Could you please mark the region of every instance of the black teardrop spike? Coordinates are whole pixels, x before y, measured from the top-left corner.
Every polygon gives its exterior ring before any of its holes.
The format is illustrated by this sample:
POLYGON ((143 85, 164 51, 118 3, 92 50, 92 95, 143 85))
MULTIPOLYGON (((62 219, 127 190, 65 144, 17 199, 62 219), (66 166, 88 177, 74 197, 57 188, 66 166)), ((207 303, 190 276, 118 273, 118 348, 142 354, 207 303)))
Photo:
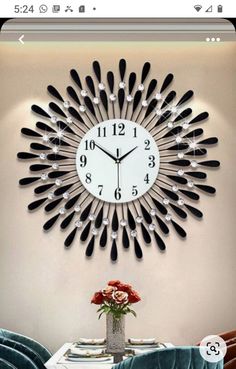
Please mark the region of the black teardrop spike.
POLYGON ((100 93, 100 98, 103 106, 107 113, 108 113, 108 100, 107 95, 105 90, 101 90, 100 93))
POLYGON ((216 190, 214 187, 206 185, 196 184, 195 183, 195 187, 196 187, 205 192, 211 194, 215 194, 216 190))
POLYGON ((58 198, 60 199, 55 199, 55 200, 46 205, 45 210, 47 212, 49 212, 56 208, 60 203, 63 199, 64 198, 58 198))
POLYGON ((38 158, 38 155, 30 153, 24 152, 19 152, 18 154, 17 152, 17 157, 18 159, 22 159, 25 160, 38 158))
POLYGON ((150 244, 151 242, 151 238, 149 233, 144 225, 144 224, 141 223, 141 229, 143 238, 146 244, 150 244))
POLYGON ((86 96, 84 99, 85 104, 86 106, 89 110, 91 114, 95 117, 96 117, 96 115, 93 102, 92 101, 90 98, 91 97, 86 96))
POLYGON ((163 102, 161 106, 161 109, 163 109, 167 106, 173 101, 176 96, 176 92, 174 91, 170 91, 163 102))
POLYGON ((73 68, 70 72, 70 74, 72 78, 76 84, 79 88, 80 89, 82 90, 82 86, 80 78, 76 70, 74 69, 73 68))
POLYGON ((152 232, 154 233, 155 240, 157 245, 161 251, 165 251, 166 247, 164 242, 161 237, 160 237, 156 231, 152 232))
POLYGON ((205 139, 199 142, 198 141, 198 145, 213 145, 218 143, 218 138, 216 137, 211 137, 206 139, 205 139))
POLYGON ((202 128, 197 128, 199 129, 196 129, 183 136, 183 138, 194 138, 199 136, 203 134, 204 132, 202 128))
POLYGON ((150 214, 142 204, 140 202, 140 206, 143 217, 148 224, 151 224, 152 222, 152 218, 150 214))
POLYGON ((141 77, 141 83, 143 84, 145 81, 150 70, 151 66, 152 65, 148 62, 145 62, 143 66, 141 77))
POLYGON ((81 195, 81 193, 80 193, 76 195, 70 199, 66 202, 65 207, 67 210, 71 209, 76 203, 80 197, 81 195))
POLYGON ((220 162, 215 160, 211 160, 207 161, 199 162, 198 165, 205 166, 205 167, 209 167, 213 168, 218 167, 220 166, 220 162))
POLYGON ((192 90, 190 90, 186 92, 182 97, 177 104, 177 106, 180 106, 186 102, 190 99, 192 98, 193 94, 194 94, 192 90))
POLYGON ((85 221, 88 217, 90 213, 93 202, 93 199, 86 207, 83 211, 80 216, 80 219, 81 221, 85 221))
POLYGON ((71 146, 69 143, 63 140, 56 137, 52 137, 48 139, 50 140, 50 142, 55 145, 60 146, 60 145, 63 146, 67 146, 67 147, 71 146))
POLYGON ((77 227, 76 226, 70 234, 69 234, 64 243, 65 247, 68 247, 66 248, 70 247, 75 237, 77 231, 77 227))
POLYGON ((88 87, 90 91, 94 98, 96 95, 95 88, 93 80, 91 76, 87 76, 85 79, 88 87))
POLYGON ((181 120, 186 118, 190 115, 192 114, 192 109, 190 108, 188 108, 184 110, 179 114, 177 116, 174 120, 173 122, 175 123, 180 121, 181 120))
POLYGON ((177 135, 181 133, 183 129, 181 126, 177 126, 175 127, 168 132, 163 136, 160 138, 165 138, 177 135))
POLYGON ((42 144, 36 143, 31 143, 30 146, 31 149, 39 151, 47 151, 51 150, 51 147, 46 146, 42 144))
POLYGON ((47 118, 50 118, 50 115, 46 112, 40 107, 37 105, 32 105, 31 108, 32 111, 37 114, 47 118))
POLYGON ((62 161, 72 159, 72 158, 64 156, 65 155, 53 154, 48 154, 47 157, 48 160, 51 161, 62 161))
POLYGON ((39 171, 45 170, 51 168, 51 165, 43 164, 34 164, 29 167, 30 171, 36 172, 39 171))
POLYGON ((202 179, 206 179, 207 177, 206 173, 197 171, 195 172, 185 172, 185 174, 194 178, 202 179))
POLYGON ((25 177, 27 178, 23 178, 19 180, 19 184, 22 186, 25 186, 33 183, 39 180, 41 178, 39 177, 25 177))
POLYGON ((192 200, 196 200, 196 201, 200 199, 198 198, 200 198, 198 194, 194 192, 181 189, 178 190, 187 197, 191 199, 192 200))
POLYGON ((117 211, 115 207, 112 219, 112 230, 115 232, 117 232, 119 227, 118 217, 117 215, 117 211))
POLYGON ((194 118, 188 123, 190 124, 199 123, 199 122, 204 120, 208 118, 209 116, 208 112, 204 112, 202 113, 201 113, 194 118))
POLYGON ((107 74, 107 78, 108 84, 111 94, 114 92, 114 75, 112 71, 109 71, 107 74))
POLYGON ((46 124, 42 122, 37 122, 36 125, 37 128, 45 132, 47 132, 56 133, 56 130, 55 130, 46 124))
POLYGON ((156 107, 158 103, 156 99, 152 99, 147 108, 145 114, 144 119, 145 119, 153 112, 156 107))
POLYGON ((106 246, 107 242, 107 226, 105 226, 103 230, 100 238, 100 242, 98 243, 100 243, 100 247, 102 247, 102 248, 106 246))
POLYGON ((186 238, 187 235, 184 229, 178 224, 173 220, 171 220, 171 222, 174 227, 176 231, 179 235, 180 236, 183 238, 186 238))
POLYGON ((70 106, 68 110, 71 116, 81 123, 84 123, 84 121, 80 114, 79 113, 75 108, 71 107, 70 106))
POLYGON ((156 215, 156 217, 155 215, 158 224, 161 230, 164 234, 168 234, 169 233, 169 229, 167 225, 165 224, 161 218, 156 215))
POLYGON ((70 97, 74 100, 76 104, 80 106, 81 104, 80 100, 77 93, 76 92, 73 87, 69 86, 67 88, 67 92, 70 97))
POLYGON ((91 225, 91 221, 90 220, 84 228, 82 232, 81 231, 80 239, 82 242, 86 241, 88 237, 91 225))
POLYGON ((43 198, 38 200, 37 200, 33 202, 28 205, 28 210, 31 211, 32 211, 38 208, 46 201, 47 201, 47 198, 43 198))
POLYGON ((207 150, 202 148, 200 149, 196 149, 192 151, 186 152, 185 155, 188 156, 203 156, 207 154, 207 150))
POLYGON ((181 143, 177 144, 167 148, 166 150, 178 151, 179 150, 184 150, 188 149, 189 145, 186 143, 181 143))
POLYGON ((70 224, 75 214, 75 211, 74 211, 70 213, 62 222, 60 226, 61 229, 66 229, 70 224))
POLYGON ((35 188, 34 191, 35 194, 39 194, 43 193, 47 191, 52 187, 54 186, 54 183, 49 183, 51 184, 42 185, 38 187, 35 188))
POLYGON ((177 183, 182 184, 187 184, 187 179, 183 177, 181 177, 170 175, 166 175, 169 179, 177 183))
POLYGON ((55 87, 51 85, 50 84, 47 88, 47 89, 50 94, 61 102, 62 102, 63 104, 64 100, 61 95, 55 87))
POLYGON ((121 59, 119 63, 119 69, 121 81, 124 81, 124 78, 126 70, 126 63, 125 59, 121 59))
POLYGON ((198 218, 202 218, 203 217, 203 213, 199 210, 196 208, 187 204, 185 204, 185 206, 192 214, 198 218))
POLYGON ((87 246, 86 251, 86 255, 87 257, 91 257, 93 253, 94 249, 95 240, 95 236, 93 235, 87 246))
POLYGON ((99 83, 101 83, 101 70, 100 65, 98 61, 94 61, 93 64, 93 69, 99 83))
POLYGON ((142 96, 142 92, 140 90, 136 91, 136 92, 134 96, 133 103, 133 114, 137 108, 138 107, 142 96))
POLYGON ((22 128, 21 131, 22 134, 29 137, 42 137, 42 135, 35 131, 31 129, 27 128, 22 128))
POLYGON ((170 118, 171 114, 172 114, 170 110, 166 110, 160 117, 156 123, 155 125, 156 127, 164 123, 166 120, 170 118))
POLYGON ((163 187, 160 187, 160 188, 164 194, 168 196, 170 198, 175 201, 177 201, 179 198, 177 194, 163 187))
POLYGON ((96 228, 100 228, 102 224, 103 218, 103 214, 104 206, 102 205, 101 209, 99 211, 95 221, 95 226, 96 228))
POLYGON ((46 231, 50 230, 56 222, 60 215, 61 214, 58 214, 54 216, 50 219, 43 225, 43 229, 46 231))
POLYGON ((136 237, 134 237, 134 246, 135 254, 138 259, 141 259, 143 257, 143 253, 140 245, 136 237))
POLYGON ((152 94, 157 86, 157 81, 156 79, 152 79, 149 84, 146 95, 145 99, 148 100, 149 98, 152 94))
POLYGON ((57 196, 63 195, 63 193, 69 190, 73 185, 73 183, 57 188, 54 192, 54 195, 57 196))
POLYGON ((131 230, 134 230, 136 228, 136 224, 133 216, 129 208, 127 208, 127 217, 129 226, 131 230))
POLYGON ((174 211, 177 215, 183 219, 186 219, 187 217, 187 213, 183 210, 175 205, 171 203, 169 203, 170 206, 174 211))
POLYGON ((125 98, 125 94, 124 89, 119 89, 118 94, 118 100, 120 112, 122 112, 123 107, 125 98))
POLYGON ((173 74, 169 73, 171 74, 169 74, 165 77, 164 81, 160 90, 160 93, 163 93, 166 89, 171 83, 174 77, 173 74))
POLYGON ((181 159, 179 160, 170 161, 169 164, 177 166, 186 167, 188 167, 190 165, 190 161, 189 160, 181 159))
POLYGON ((111 250, 110 256, 112 261, 115 262, 117 260, 118 256, 117 246, 116 243, 115 239, 113 239, 111 250))
POLYGON ((165 215, 167 214, 167 210, 163 204, 158 201, 158 200, 153 197, 151 197, 154 204, 158 210, 161 214, 165 215))
POLYGON ((123 247, 126 249, 128 249, 130 245, 129 239, 126 227, 123 227, 122 235, 122 239, 123 247))
POLYGON ((69 124, 65 124, 67 123, 61 121, 57 121, 57 125, 59 129, 71 134, 76 135, 74 131, 67 125, 69 124))

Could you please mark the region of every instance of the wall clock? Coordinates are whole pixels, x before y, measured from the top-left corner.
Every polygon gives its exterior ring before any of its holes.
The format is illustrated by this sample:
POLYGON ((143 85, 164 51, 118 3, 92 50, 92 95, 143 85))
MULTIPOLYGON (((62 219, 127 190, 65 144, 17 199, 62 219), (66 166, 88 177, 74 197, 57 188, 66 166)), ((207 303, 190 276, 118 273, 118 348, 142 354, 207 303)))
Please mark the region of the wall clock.
POLYGON ((29 152, 18 152, 18 159, 32 161, 29 170, 32 175, 19 181, 21 186, 34 185, 34 193, 37 198, 27 206, 31 213, 42 206, 48 218, 43 227, 47 232, 58 222, 62 230, 68 230, 64 245, 68 249, 76 239, 79 244, 85 243, 85 255, 91 258, 95 247, 110 247, 110 255, 113 262, 118 258, 118 243, 126 249, 133 248, 137 258, 143 258, 143 245, 155 243, 162 252, 167 248, 164 240, 172 228, 180 238, 186 238, 186 233, 181 224, 189 215, 200 219, 204 214, 198 209, 199 193, 214 194, 215 188, 205 184, 207 168, 217 168, 221 164, 216 160, 206 160, 207 149, 218 142, 217 137, 203 138, 204 131, 199 126, 207 120, 209 113, 203 112, 194 116, 191 108, 187 106, 194 93, 190 89, 182 97, 178 97, 175 91, 171 89, 174 77, 170 72, 162 82, 148 77, 151 67, 150 62, 145 62, 139 73, 129 72, 125 59, 121 59, 115 70, 102 73, 99 61, 94 61, 92 76, 81 77, 75 69, 71 70, 70 74, 73 85, 67 86, 67 99, 51 84, 47 89, 52 99, 47 109, 34 104, 31 111, 39 117, 35 129, 22 128, 21 133, 32 140, 29 152))

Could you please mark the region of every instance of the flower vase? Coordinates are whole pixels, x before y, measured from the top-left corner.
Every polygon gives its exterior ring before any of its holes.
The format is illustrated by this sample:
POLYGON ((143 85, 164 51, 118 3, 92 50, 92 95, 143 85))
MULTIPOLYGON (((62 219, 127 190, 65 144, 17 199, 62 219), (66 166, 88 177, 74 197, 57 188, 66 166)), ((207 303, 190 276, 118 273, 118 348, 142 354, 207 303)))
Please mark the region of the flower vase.
POLYGON ((121 355, 124 354, 125 350, 125 316, 123 315, 118 319, 114 317, 114 315, 110 313, 108 313, 106 317, 106 333, 107 351, 108 353, 121 355))

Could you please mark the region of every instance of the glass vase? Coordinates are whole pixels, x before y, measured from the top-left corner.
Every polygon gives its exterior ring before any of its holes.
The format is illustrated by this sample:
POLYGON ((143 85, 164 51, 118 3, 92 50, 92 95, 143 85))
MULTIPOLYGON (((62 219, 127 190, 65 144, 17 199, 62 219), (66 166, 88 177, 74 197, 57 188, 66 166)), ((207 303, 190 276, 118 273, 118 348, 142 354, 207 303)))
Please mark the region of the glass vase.
POLYGON ((125 350, 125 316, 123 315, 119 318, 121 319, 117 319, 112 315, 114 314, 109 313, 106 317, 106 336, 107 348, 107 352, 113 354, 120 354, 120 355, 124 354, 125 350))

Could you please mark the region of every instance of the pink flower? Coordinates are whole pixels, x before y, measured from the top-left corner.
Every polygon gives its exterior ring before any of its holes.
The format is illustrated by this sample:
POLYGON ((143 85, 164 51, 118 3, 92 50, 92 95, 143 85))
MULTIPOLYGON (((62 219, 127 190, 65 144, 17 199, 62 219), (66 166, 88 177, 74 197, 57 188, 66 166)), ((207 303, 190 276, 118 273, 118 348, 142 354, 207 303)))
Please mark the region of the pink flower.
POLYGON ((117 304, 124 304, 128 303, 128 299, 129 297, 128 293, 121 291, 116 291, 114 294, 114 299, 117 304))
POLYGON ((102 293, 105 298, 109 300, 112 299, 113 295, 117 290, 117 287, 109 286, 109 284, 104 290, 103 288, 102 293))

